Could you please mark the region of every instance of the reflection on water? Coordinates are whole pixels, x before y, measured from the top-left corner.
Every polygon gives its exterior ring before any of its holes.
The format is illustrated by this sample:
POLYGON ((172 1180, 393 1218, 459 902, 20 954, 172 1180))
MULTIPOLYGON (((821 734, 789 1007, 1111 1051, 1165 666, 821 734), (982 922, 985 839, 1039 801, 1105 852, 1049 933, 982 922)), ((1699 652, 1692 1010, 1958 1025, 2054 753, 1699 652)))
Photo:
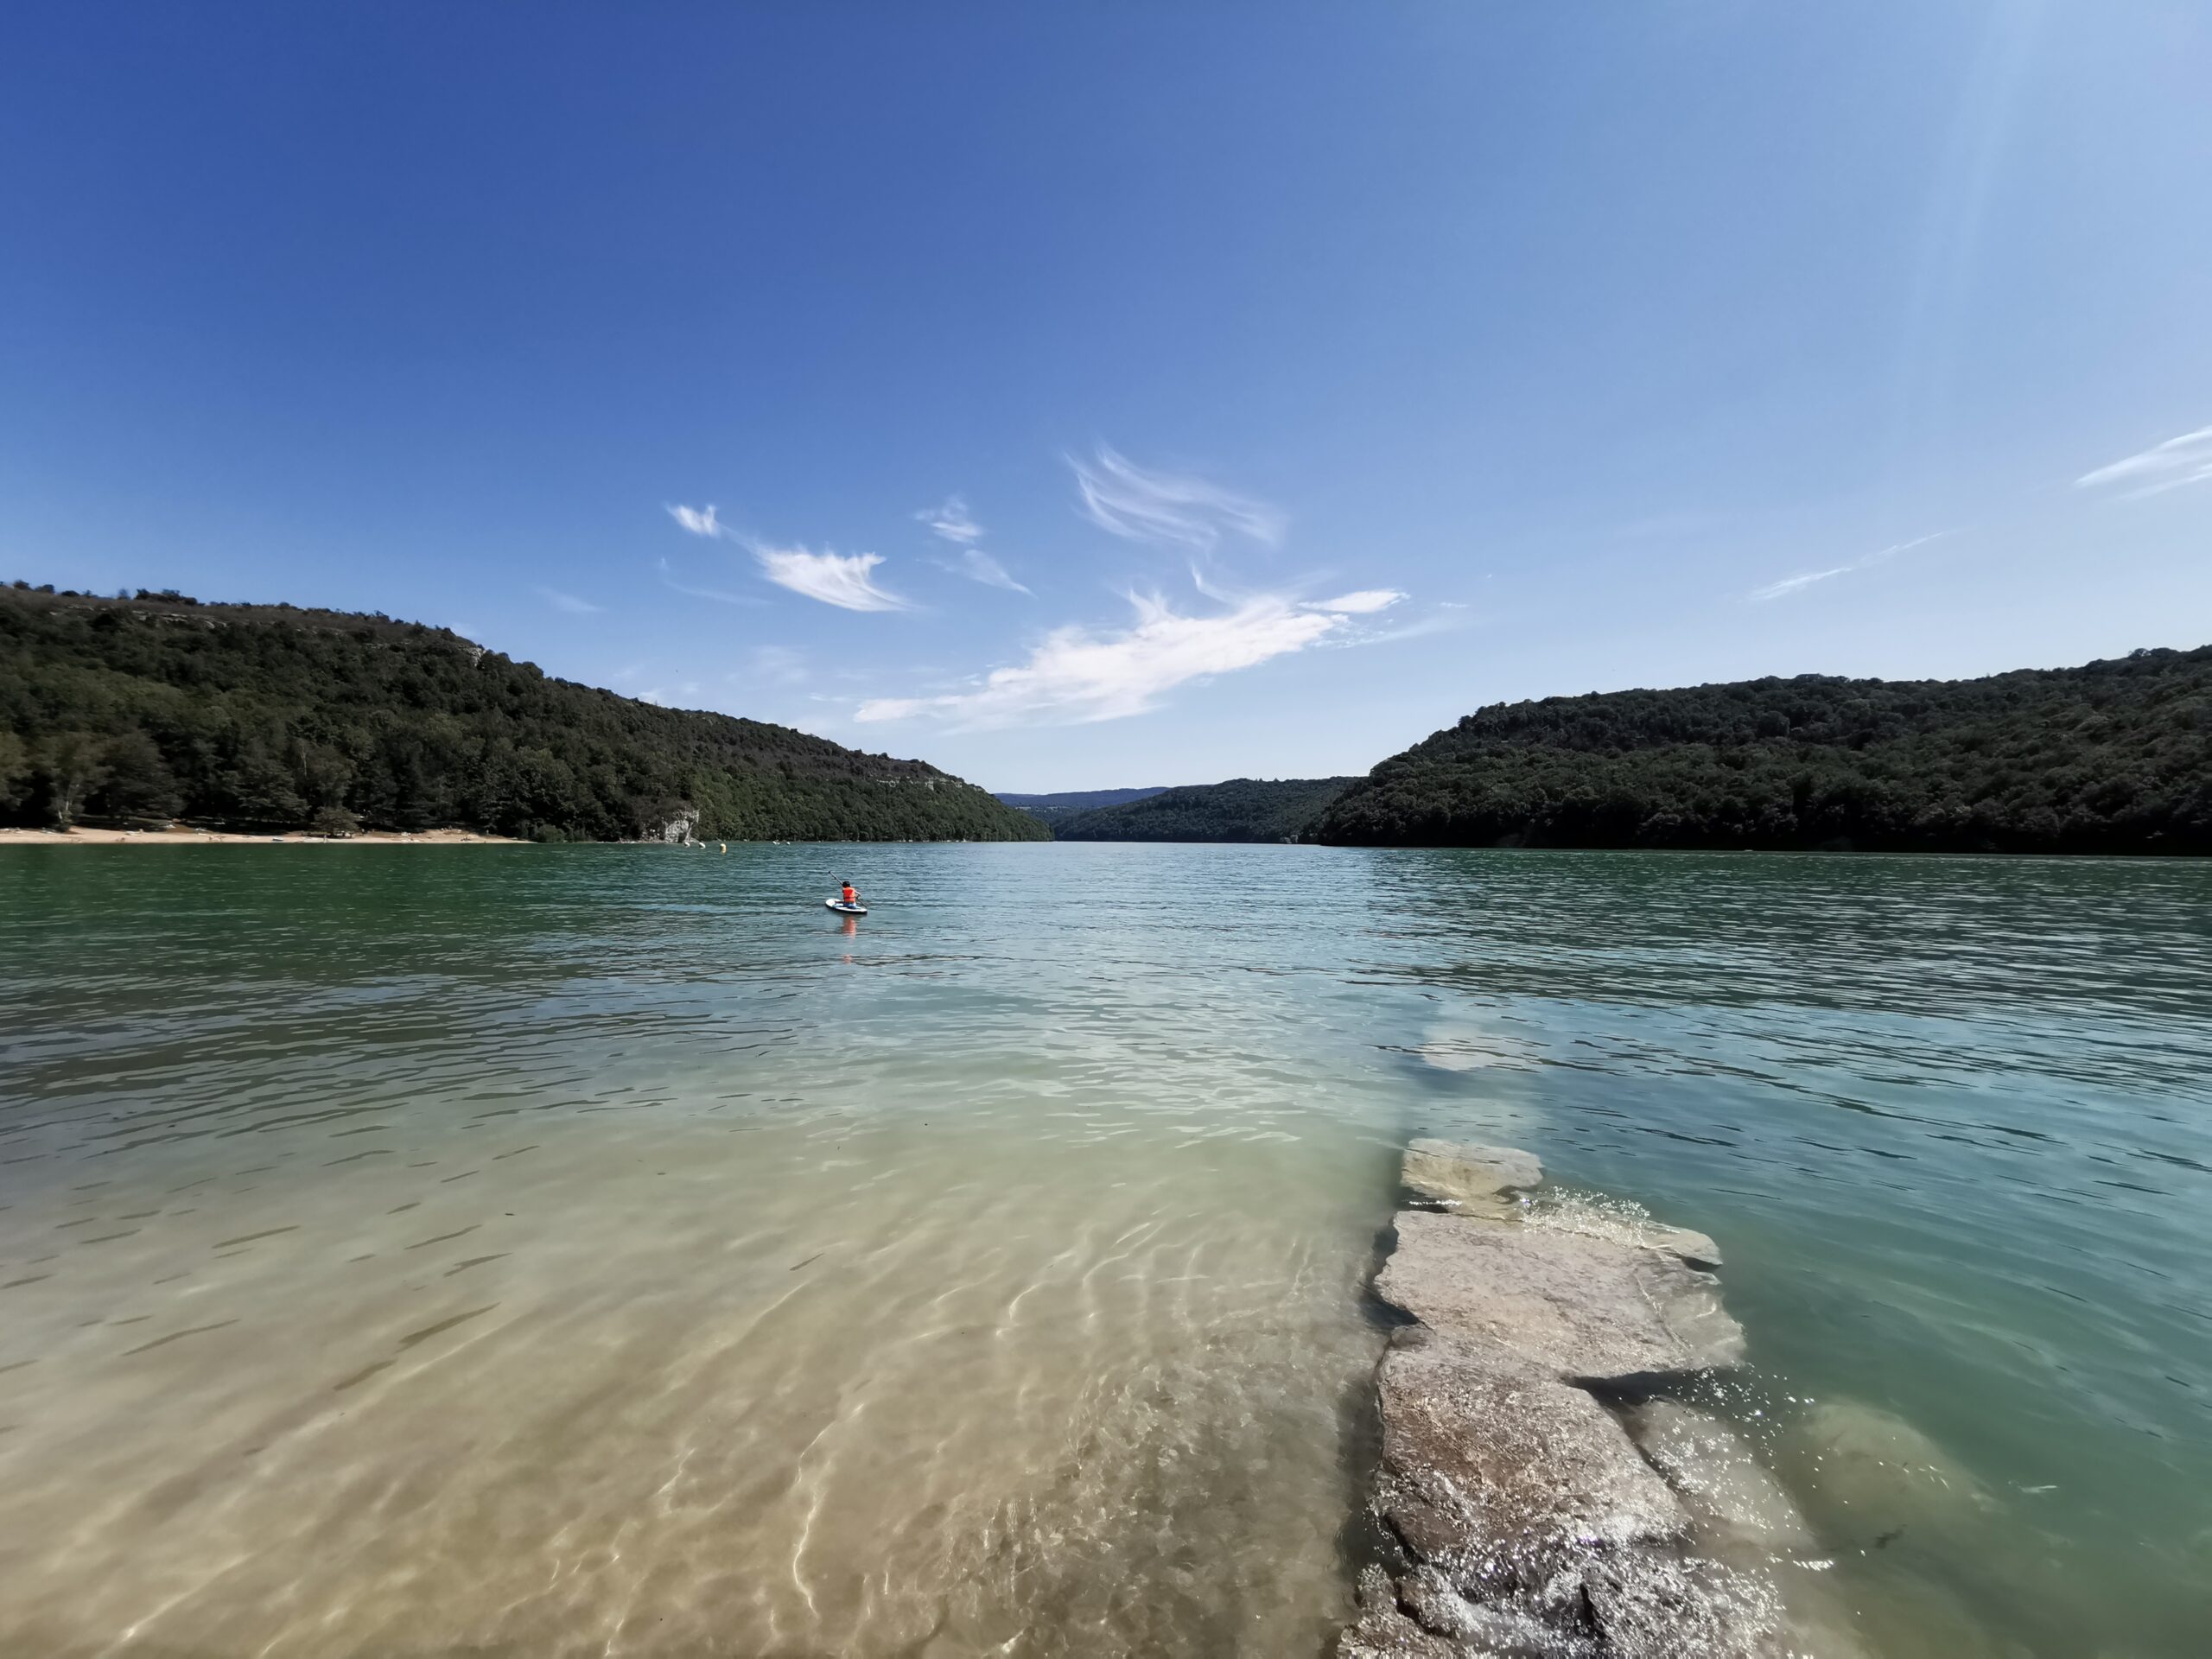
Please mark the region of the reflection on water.
POLYGON ((1360 1296, 1408 1135, 1465 1134, 1531 1145, 1558 1174, 1714 1233, 1757 1369, 1724 1393, 1835 1551, 1838 1615, 1878 1653, 2194 1653, 2212 1574, 2205 1388, 2212 1205, 2212 870, 2181 866, 1066 847, 818 849, 11 849, 0 875, 0 1651, 46 1654, 1318 1653, 1347 1605, 1345 1525, 1363 1476, 1368 1376, 1382 1339, 1360 1296), (819 909, 837 860, 867 878, 865 922, 819 909), (1947 1507, 1910 1484, 1934 1457, 1987 1501, 1947 1507))

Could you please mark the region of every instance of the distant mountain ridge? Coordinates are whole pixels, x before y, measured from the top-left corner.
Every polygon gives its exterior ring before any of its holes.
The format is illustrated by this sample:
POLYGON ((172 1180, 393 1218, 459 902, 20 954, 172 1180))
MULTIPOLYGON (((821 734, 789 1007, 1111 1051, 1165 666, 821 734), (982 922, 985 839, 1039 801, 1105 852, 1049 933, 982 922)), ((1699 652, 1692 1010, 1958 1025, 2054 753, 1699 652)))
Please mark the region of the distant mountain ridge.
POLYGON ((1052 823, 1071 814, 1133 802, 1166 792, 1167 785, 1146 788, 1109 789, 1045 793, 996 792, 1000 801, 1052 823))
POLYGON ((541 840, 698 837, 762 840, 1048 839, 1041 823, 924 762, 862 753, 795 730, 719 714, 666 709, 552 677, 444 629, 383 617, 266 605, 205 604, 172 592, 112 599, 16 585, 0 588, 0 823, 185 818, 236 826, 421 829, 449 825, 541 840))
POLYGON ((1354 779, 1338 778, 1319 779, 1231 779, 1220 784, 1169 789, 1119 804, 1071 813, 1052 820, 1056 838, 1065 840, 1223 842, 1275 842, 1300 839, 1327 804, 1354 779))

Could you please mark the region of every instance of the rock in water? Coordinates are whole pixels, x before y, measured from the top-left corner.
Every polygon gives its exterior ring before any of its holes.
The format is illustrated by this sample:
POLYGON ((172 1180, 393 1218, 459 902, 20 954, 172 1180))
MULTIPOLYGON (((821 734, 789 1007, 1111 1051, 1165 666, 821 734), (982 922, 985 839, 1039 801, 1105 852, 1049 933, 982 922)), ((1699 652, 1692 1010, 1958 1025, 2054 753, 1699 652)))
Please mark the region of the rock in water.
POLYGON ((1399 1611, 1391 1581, 1380 1567, 1370 1567, 1361 1573, 1358 1589, 1359 1618, 1341 1633, 1337 1648, 1337 1659, 1471 1659, 1470 1650, 1455 1642, 1430 1634, 1399 1611))
POLYGON ((1419 1321, 1395 1332, 1377 1373, 1383 1442, 1374 1505, 1408 1555, 1395 1579, 1376 1567, 1362 1575, 1360 1618, 1339 1639, 1338 1659, 1777 1659, 1796 1649, 1771 1562, 1811 1536, 1789 1501, 1725 1424, 1664 1401, 1648 1402, 1635 1414, 1644 1451, 1593 1387, 1732 1366, 1742 1357, 1743 1332, 1720 1306, 1716 1279, 1684 1261, 1718 1260, 1709 1239, 1660 1226, 1628 1205, 1589 1224, 1531 1213, 1511 1196, 1541 1180, 1535 1159, 1503 1149, 1417 1141, 1404 1160, 1407 1187, 1451 1211, 1413 1210, 1398 1215, 1396 1249, 1376 1282, 1379 1293, 1419 1321))
POLYGON ((1779 1481, 1759 1463, 1749 1441, 1722 1420, 1667 1399, 1655 1397, 1627 1410, 1624 1420, 1630 1436, 1699 1522, 1700 1542, 1710 1548, 1737 1548, 1792 1556, 1816 1554, 1820 1548, 1807 1522, 1779 1481))
POLYGON ((1838 1402, 1817 1405, 1798 1422, 1788 1440, 1795 1458, 1796 1484, 1832 1537, 1863 1548, 1902 1539, 1914 1543, 1973 1533, 1999 1505, 1978 1480, 1929 1438, 1895 1414, 1862 1403, 1838 1402))
POLYGON ((1720 1267, 1724 1262, 1718 1244, 1707 1235, 1689 1229, 1668 1226, 1654 1223, 1640 1240, 1645 1246, 1673 1254, 1690 1266, 1708 1270, 1720 1267))
POLYGON ((1685 1228, 1671 1227, 1656 1220, 1638 1204, 1556 1187, 1544 1191, 1524 1209, 1520 1218, 1534 1226, 1583 1234, 1673 1253, 1692 1267, 1711 1269, 1723 1264, 1719 1246, 1707 1235, 1685 1228))
POLYGON ((1607 1659, 1782 1659, 1785 1652, 1781 1597, 1770 1580, 1693 1554, 1643 1549, 1599 1558, 1585 1575, 1584 1600, 1607 1659))
POLYGON ((1532 1362, 1571 1379, 1599 1382, 1730 1367, 1743 1357, 1743 1332, 1721 1306, 1716 1280, 1662 1253, 1580 1234, 1514 1227, 1425 1211, 1403 1211, 1396 1218, 1398 1246, 1376 1283, 1382 1296, 1433 1328, 1453 1334, 1485 1334, 1532 1362))
POLYGON ((1423 1565, 1410 1572, 1398 1586, 1400 1598, 1417 1624, 1465 1644, 1459 1651, 1483 1655, 1484 1659, 1597 1659, 1597 1650, 1592 1643, 1525 1612, 1480 1605, 1462 1597, 1438 1569, 1423 1565))
POLYGON ((1592 1396, 1479 1335, 1448 1336, 1414 1325, 1398 1332, 1378 1373, 1384 1446, 1379 1506, 1385 1520, 1419 1560, 1437 1568, 1459 1593, 1482 1603, 1534 1592, 1595 1551, 1675 1541, 1688 1536, 1690 1519, 1617 1421, 1592 1396))
POLYGON ((1515 1213, 1518 1206, 1510 1194, 1537 1186, 1542 1179, 1541 1164, 1532 1154, 1516 1149, 1421 1139, 1412 1141, 1403 1160, 1402 1180, 1413 1192, 1460 1213, 1503 1219, 1515 1213))

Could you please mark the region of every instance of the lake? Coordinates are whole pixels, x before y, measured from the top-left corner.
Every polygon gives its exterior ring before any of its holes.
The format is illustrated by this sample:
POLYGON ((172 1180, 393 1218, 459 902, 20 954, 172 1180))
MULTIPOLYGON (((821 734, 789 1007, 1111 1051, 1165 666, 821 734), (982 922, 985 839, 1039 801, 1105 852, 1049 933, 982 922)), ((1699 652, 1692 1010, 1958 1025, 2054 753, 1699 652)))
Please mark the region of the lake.
POLYGON ((1363 1293, 1396 1205, 1399 1149, 1421 1134, 1526 1146, 1557 1179, 1714 1235, 1752 1366, 1722 1395, 1812 1514, 1871 1652, 2113 1659, 2202 1653, 2212 1596, 2212 874, 2204 863, 1067 845, 16 849, 0 868, 0 1653, 43 1656, 1320 1654, 1349 1607, 1385 1319, 1363 1293), (1794 1447, 1809 1414, 1840 1405, 1889 1414, 1940 1449, 1956 1503, 1874 1531, 1794 1447), (874 912, 849 924, 819 905, 849 875, 874 912))

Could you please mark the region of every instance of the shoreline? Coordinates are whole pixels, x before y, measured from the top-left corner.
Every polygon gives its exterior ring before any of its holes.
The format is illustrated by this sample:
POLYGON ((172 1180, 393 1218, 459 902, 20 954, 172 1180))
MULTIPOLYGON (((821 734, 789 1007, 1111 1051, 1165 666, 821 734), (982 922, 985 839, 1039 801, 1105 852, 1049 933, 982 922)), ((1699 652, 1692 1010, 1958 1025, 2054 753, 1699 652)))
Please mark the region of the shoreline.
POLYGON ((530 844, 517 839, 448 827, 417 832, 364 831, 341 837, 328 837, 298 830, 264 834, 184 828, 144 830, 79 828, 69 830, 0 827, 0 846, 267 844, 487 845, 518 846, 530 844))

